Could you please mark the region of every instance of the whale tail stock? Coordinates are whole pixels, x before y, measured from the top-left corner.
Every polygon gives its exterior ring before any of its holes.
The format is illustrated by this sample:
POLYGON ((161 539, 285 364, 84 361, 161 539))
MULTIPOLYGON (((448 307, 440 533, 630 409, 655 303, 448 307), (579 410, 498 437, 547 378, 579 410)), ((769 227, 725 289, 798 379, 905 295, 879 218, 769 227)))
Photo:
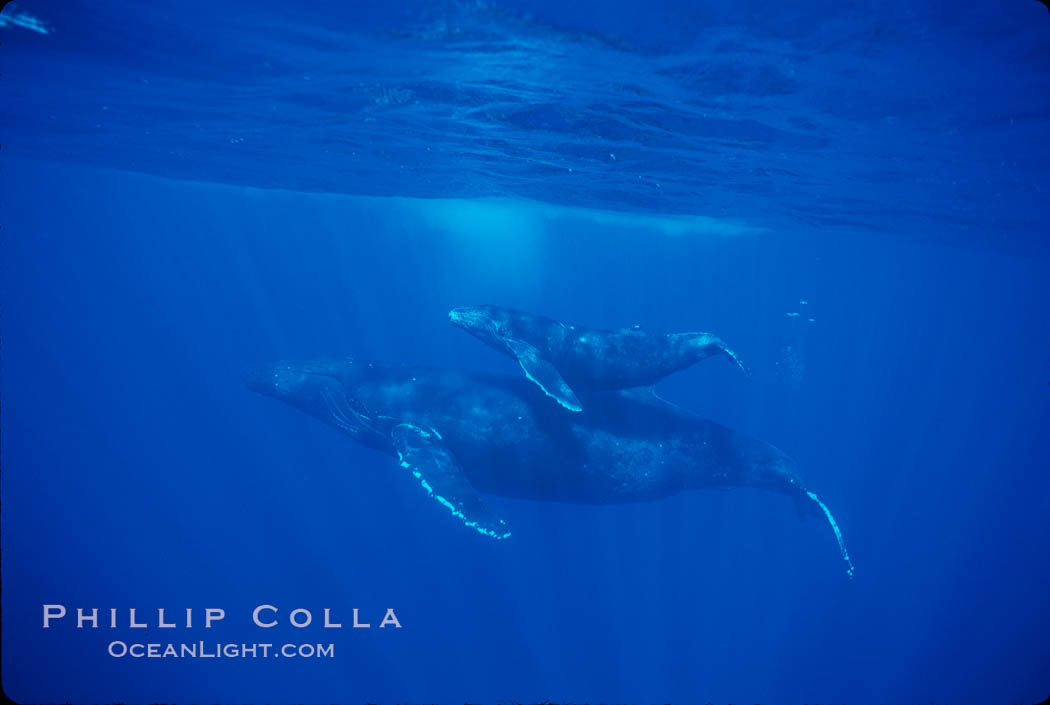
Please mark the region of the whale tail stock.
POLYGON ((695 356, 694 361, 699 361, 720 353, 725 355, 738 365, 745 375, 751 376, 751 372, 735 352, 719 337, 707 332, 690 332, 670 334, 671 339, 678 346, 685 345, 686 351, 691 350, 695 356))

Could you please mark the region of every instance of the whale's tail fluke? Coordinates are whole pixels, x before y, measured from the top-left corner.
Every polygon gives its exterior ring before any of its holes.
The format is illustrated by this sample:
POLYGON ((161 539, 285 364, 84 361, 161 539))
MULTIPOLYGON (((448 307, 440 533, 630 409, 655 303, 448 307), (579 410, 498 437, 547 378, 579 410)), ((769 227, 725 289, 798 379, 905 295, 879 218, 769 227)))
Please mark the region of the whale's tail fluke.
POLYGON ((852 579, 854 572, 854 567, 847 550, 840 530, 832 514, 825 504, 819 499, 815 493, 807 490, 806 494, 811 499, 820 507, 827 519, 834 533, 838 543, 842 557, 847 566, 847 575, 852 579))
POLYGON ((751 372, 732 348, 727 345, 722 339, 712 333, 697 331, 694 332, 674 333, 666 335, 673 347, 684 352, 684 367, 719 354, 723 354, 732 360, 747 376, 751 376, 751 372))
POLYGON ((750 377, 751 373, 749 369, 732 349, 721 340, 717 340, 715 344, 722 352, 733 360, 739 367, 743 371, 745 375, 750 377))

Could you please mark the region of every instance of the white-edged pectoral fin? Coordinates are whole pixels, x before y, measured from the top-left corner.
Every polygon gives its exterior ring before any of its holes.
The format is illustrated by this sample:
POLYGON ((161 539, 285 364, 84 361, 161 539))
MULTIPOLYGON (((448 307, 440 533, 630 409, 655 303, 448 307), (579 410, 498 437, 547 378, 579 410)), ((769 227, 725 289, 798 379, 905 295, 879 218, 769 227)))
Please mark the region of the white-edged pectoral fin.
POLYGON ((541 357, 538 349, 527 343, 516 340, 506 340, 507 348, 514 354, 528 379, 538 385, 546 394, 554 399, 561 405, 571 411, 578 412, 582 411, 582 406, 572 389, 565 381, 554 365, 541 357))
POLYGON ((391 437, 402 467, 410 471, 430 496, 448 509, 467 526, 490 538, 501 539, 511 536, 503 520, 493 513, 470 483, 462 469, 436 431, 421 428, 412 424, 403 423, 393 427, 391 437))

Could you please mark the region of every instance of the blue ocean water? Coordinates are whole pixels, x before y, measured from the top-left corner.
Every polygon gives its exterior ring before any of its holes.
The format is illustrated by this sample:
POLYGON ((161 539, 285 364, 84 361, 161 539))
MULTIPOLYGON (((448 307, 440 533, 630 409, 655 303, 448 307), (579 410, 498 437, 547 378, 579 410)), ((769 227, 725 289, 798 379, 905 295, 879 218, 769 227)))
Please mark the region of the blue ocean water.
POLYGON ((1045 207, 1050 146, 1050 14, 1036 1, 966 7, 905 2, 801 4, 462 2, 379 4, 181 3, 169 6, 73 0, 8 4, 0 17, 1 155, 3 691, 20 702, 538 702, 977 703, 1038 702, 1050 694, 1049 600, 1050 210, 1045 207), (783 448, 835 514, 858 571, 848 580, 828 525, 799 518, 789 498, 760 490, 696 491, 655 502, 594 506, 487 497, 514 533, 498 543, 463 528, 389 458, 244 387, 242 372, 267 361, 342 356, 518 375, 518 366, 447 323, 452 306, 497 303, 595 327, 713 331, 731 343, 754 375, 714 358, 660 382, 656 390, 673 403, 783 448), (333 658, 113 658, 111 641, 196 641, 334 643, 333 658), (75 608, 196 611, 193 629, 74 628, 75 608), (326 630, 317 624, 325 607, 347 628, 354 608, 375 628, 326 630), (263 631, 250 622, 256 605, 277 605, 282 624, 263 631), (43 630, 42 605, 65 604, 72 614, 43 630), (316 623, 298 630, 285 621, 293 608, 311 609, 316 623), (227 618, 207 632, 200 623, 205 607, 225 608, 227 618), (376 629, 388 606, 396 609, 402 629, 376 629))

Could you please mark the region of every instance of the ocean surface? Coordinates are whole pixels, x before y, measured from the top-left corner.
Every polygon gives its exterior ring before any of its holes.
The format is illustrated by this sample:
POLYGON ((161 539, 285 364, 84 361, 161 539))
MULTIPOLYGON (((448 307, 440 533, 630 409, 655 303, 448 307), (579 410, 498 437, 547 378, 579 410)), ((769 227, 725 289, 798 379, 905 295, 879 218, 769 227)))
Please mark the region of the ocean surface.
POLYGON ((1038 703, 1050 694, 1050 173, 1050 13, 1034 0, 979 4, 905 2, 691 3, 668 0, 353 3, 22 1, 0 13, 0 335, 3 691, 19 702, 235 702, 1038 703), (688 410, 780 447, 834 513, 857 569, 848 579, 827 523, 800 519, 789 497, 756 489, 687 492, 659 501, 593 506, 485 497, 514 533, 498 543, 469 530, 425 494, 396 460, 244 387, 244 371, 271 361, 343 357, 520 376, 519 366, 448 323, 449 308, 491 302, 595 328, 714 332, 728 342, 753 371, 749 378, 725 359, 710 359, 658 383, 658 394, 688 410), (320 658, 140 658, 110 656, 112 642, 334 643, 334 655, 320 658), (254 607, 277 606, 280 625, 265 630, 251 624, 254 607), (75 608, 100 608, 100 628, 76 628, 75 608), (315 622, 302 630, 287 623, 293 609, 310 609, 315 622), (66 606, 67 616, 42 629, 47 604, 66 606), (226 619, 205 630, 204 609, 224 608, 226 619), (158 628, 157 608, 177 616, 178 628, 158 628), (392 607, 402 628, 377 628, 392 607), (344 629, 321 628, 324 607, 344 629), (129 628, 130 607, 152 626, 129 628), (351 629, 354 607, 371 629, 351 629))

